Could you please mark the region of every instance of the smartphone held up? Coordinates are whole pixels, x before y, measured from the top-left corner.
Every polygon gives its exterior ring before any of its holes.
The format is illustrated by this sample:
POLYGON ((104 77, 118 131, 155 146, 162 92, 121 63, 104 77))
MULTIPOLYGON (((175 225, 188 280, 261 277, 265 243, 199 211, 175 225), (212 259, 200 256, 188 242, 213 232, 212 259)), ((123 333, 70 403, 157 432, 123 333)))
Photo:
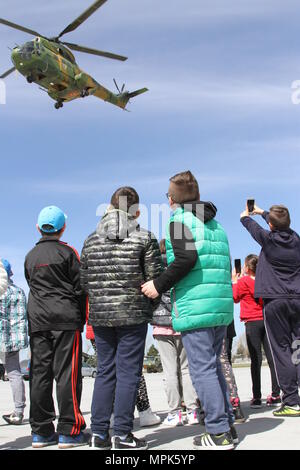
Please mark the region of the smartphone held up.
POLYGON ((234 263, 235 267, 235 271, 237 275, 241 275, 242 271, 241 259, 235 259, 234 263))
POLYGON ((255 206, 255 199, 253 198, 248 198, 247 201, 247 207, 250 214, 252 214, 254 212, 255 206))

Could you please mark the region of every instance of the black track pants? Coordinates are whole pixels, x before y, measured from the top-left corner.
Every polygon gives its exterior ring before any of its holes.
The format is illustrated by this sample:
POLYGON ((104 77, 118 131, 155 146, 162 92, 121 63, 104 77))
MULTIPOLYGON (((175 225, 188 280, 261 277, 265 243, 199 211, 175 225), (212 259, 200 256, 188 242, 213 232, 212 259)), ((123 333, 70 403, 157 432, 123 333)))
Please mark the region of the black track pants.
POLYGON ((298 390, 300 383, 300 370, 299 355, 300 333, 300 299, 277 299, 265 301, 264 315, 266 330, 270 344, 279 384, 283 392, 282 402, 286 405, 291 406, 300 405, 300 398, 298 390))
POLYGON ((246 336, 247 344, 251 360, 251 373, 253 389, 253 399, 261 399, 261 377, 262 355, 262 347, 263 347, 268 363, 270 369, 272 385, 272 396, 277 398, 280 394, 280 388, 278 383, 271 351, 265 328, 264 321, 262 320, 246 322, 246 336))
POLYGON ((80 331, 47 331, 32 334, 30 339, 31 355, 30 384, 30 422, 33 433, 47 437, 53 434, 55 430, 53 422, 56 418, 54 403, 52 393, 54 379, 56 382, 56 390, 59 414, 57 432, 63 435, 77 435, 86 427, 84 419, 80 411, 80 406, 82 387, 81 367, 82 363, 82 340, 80 331))

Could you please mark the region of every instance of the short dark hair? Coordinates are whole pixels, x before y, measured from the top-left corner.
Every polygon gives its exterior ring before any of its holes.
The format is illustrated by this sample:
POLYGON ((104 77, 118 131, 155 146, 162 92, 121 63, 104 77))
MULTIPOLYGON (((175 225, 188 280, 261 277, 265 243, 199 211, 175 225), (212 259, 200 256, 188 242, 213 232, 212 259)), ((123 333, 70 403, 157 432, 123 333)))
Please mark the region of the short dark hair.
POLYGON ((258 256, 254 254, 249 254, 245 259, 245 264, 249 270, 255 274, 256 272, 258 262, 259 258, 258 256))
POLYGON ((274 205, 270 208, 269 217, 269 221, 276 230, 286 230, 290 228, 291 221, 290 216, 290 214, 288 208, 283 205, 274 205))
POLYGON ((137 192, 134 188, 130 187, 121 187, 115 191, 111 198, 111 204, 115 209, 122 210, 134 216, 138 208, 139 202, 140 201, 139 196, 137 192))
POLYGON ((183 172, 179 173, 170 178, 170 192, 169 196, 173 199, 174 203, 183 204, 187 202, 196 201, 200 200, 200 195, 198 182, 190 170, 183 172))

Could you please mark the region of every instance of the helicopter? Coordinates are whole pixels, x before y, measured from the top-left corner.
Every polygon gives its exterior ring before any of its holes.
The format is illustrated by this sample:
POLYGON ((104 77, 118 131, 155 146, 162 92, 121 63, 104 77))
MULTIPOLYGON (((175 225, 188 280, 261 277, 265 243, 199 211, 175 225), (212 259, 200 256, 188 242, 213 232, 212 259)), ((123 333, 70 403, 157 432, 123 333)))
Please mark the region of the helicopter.
POLYGON ((71 50, 82 52, 98 56, 121 61, 126 61, 127 57, 67 42, 61 41, 62 36, 75 30, 103 5, 108 0, 97 0, 57 36, 52 38, 48 38, 33 30, 0 18, 0 23, 36 37, 21 46, 16 46, 12 51, 11 58, 14 66, 0 76, 0 79, 4 79, 16 70, 24 76, 28 83, 35 83, 55 101, 55 108, 60 109, 66 103, 79 98, 84 98, 88 96, 94 96, 119 107, 125 110, 130 99, 148 91, 148 89, 144 88, 131 92, 125 91, 125 84, 120 88, 114 78, 114 82, 118 93, 114 93, 104 87, 77 65, 76 60, 71 50))

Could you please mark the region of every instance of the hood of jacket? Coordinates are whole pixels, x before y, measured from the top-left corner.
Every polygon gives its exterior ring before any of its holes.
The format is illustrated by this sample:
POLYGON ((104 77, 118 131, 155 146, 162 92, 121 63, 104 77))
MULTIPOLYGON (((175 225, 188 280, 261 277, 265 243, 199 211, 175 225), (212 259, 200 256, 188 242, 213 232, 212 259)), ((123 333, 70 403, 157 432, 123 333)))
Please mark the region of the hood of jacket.
POLYGON ((297 239, 298 237, 296 236, 295 238, 295 233, 293 230, 289 229, 283 231, 275 230, 271 232, 271 238, 275 239, 277 242, 284 246, 287 245, 289 245, 294 242, 298 241, 297 239))
POLYGON ((105 239, 114 240, 123 240, 129 237, 134 231, 138 230, 139 226, 136 219, 131 215, 122 210, 114 209, 109 208, 98 225, 97 230, 98 235, 105 239))
POLYGON ((186 211, 192 212, 195 216, 203 222, 206 223, 214 219, 217 213, 217 209, 215 205, 211 202, 201 201, 190 201, 192 202, 187 202, 181 205, 184 209, 186 211))

